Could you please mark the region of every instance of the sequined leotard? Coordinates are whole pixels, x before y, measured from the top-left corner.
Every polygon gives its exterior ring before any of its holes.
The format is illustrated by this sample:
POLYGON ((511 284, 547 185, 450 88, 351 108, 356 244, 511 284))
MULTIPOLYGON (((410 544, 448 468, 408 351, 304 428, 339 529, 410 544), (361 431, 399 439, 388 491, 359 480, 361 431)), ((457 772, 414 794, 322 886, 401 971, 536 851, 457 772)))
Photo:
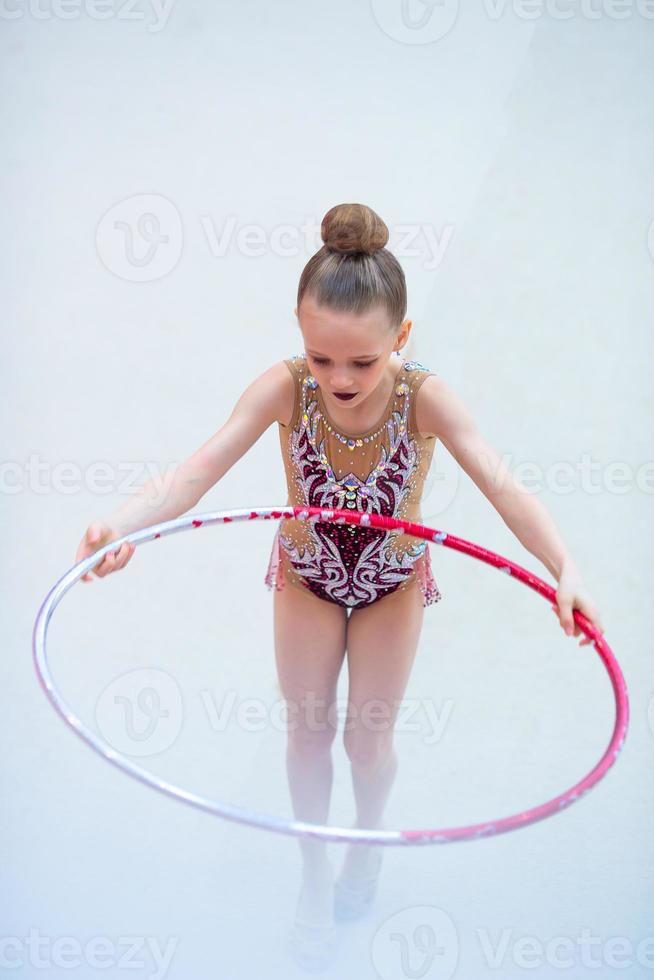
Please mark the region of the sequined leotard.
MULTIPOLYGON (((289 426, 278 423, 290 505, 345 509, 350 508, 421 523, 420 500, 435 445, 435 437, 420 437, 415 421, 415 402, 418 388, 431 372, 418 362, 392 358, 400 364, 385 413, 373 429, 357 435, 335 425, 330 418, 316 380, 311 376, 305 355, 295 355, 285 361, 295 381, 294 410, 289 426)), ((351 608, 368 605, 394 592, 419 586, 424 606, 437 602, 442 596, 431 574, 430 556, 425 540, 398 531, 326 522, 307 522, 291 518, 282 520, 274 540, 265 582, 269 588, 283 588, 286 581, 323 599, 351 608)))

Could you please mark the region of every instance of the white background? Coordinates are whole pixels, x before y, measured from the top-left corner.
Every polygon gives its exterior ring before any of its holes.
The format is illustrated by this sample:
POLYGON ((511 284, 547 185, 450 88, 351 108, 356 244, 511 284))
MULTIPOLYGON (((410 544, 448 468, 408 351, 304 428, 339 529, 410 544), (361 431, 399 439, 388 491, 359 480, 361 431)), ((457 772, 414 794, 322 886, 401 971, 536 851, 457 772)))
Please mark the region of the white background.
MULTIPOLYGON (((31 626, 47 590, 69 568, 88 522, 105 516, 152 474, 184 459, 224 423, 241 391, 270 364, 303 349, 293 310, 300 271, 319 245, 319 222, 330 206, 352 200, 370 205, 385 219, 407 278, 413 332, 409 352, 454 386, 511 469, 528 462, 541 469, 540 491, 595 599, 630 693, 631 724, 624 750, 605 780, 571 809, 516 833, 458 846, 388 850, 374 914, 342 934, 339 966, 329 975, 366 977, 646 977, 654 970, 651 822, 654 731, 652 644, 652 316, 654 312, 653 157, 654 23, 643 5, 566 6, 436 5, 425 28, 399 28, 401 3, 181 2, 158 14, 150 5, 114 5, 102 21, 91 4, 16 3, 2 7, 3 253, 3 530, 4 937, 13 937, 20 977, 44 976, 25 939, 38 929, 48 976, 123 977, 121 936, 175 948, 168 978, 300 976, 282 948, 297 896, 300 865, 296 840, 217 820, 144 788, 105 763, 67 729, 43 696, 31 659, 31 626), (578 950, 572 972, 547 954, 523 956, 518 939, 579 941, 585 930, 595 937, 592 970, 578 950), (75 972, 52 954, 55 940, 67 937, 82 944, 104 935, 116 952, 103 971, 83 959, 75 972), (450 924, 440 937, 448 955, 423 968, 414 930, 431 914, 450 924), (149 257, 148 227, 136 223, 146 211, 158 218, 157 247, 149 257), (409 973, 390 934, 402 931, 414 973, 409 973), (557 491, 552 466, 569 465, 568 492, 557 491), (506 946, 494 970, 483 940, 506 946), (90 479, 96 463, 107 464, 103 493, 90 479), (584 456, 596 465, 591 485, 578 469, 584 456), (633 954, 610 957, 618 938, 633 954), (258 228, 256 249, 238 236, 258 228), (628 464, 627 479, 614 480, 616 463, 628 464)), ((177 535, 142 547, 123 574, 75 586, 52 621, 49 660, 59 687, 85 722, 100 731, 105 705, 133 669, 159 671, 176 692, 172 744, 135 761, 196 792, 290 818, 284 763, 285 734, 269 722, 255 733, 233 719, 223 732, 212 726, 207 701, 278 701, 273 655, 272 597, 263 584, 274 526, 252 523, 177 535)), ((432 564, 444 600, 428 609, 407 696, 450 714, 436 744, 417 731, 398 732, 400 771, 387 816, 391 826, 447 826, 503 816, 555 797, 595 765, 611 736, 614 709, 610 686, 597 653, 564 637, 547 603, 523 586, 460 554, 431 546, 432 564)), ((425 523, 492 548, 553 582, 439 443, 422 505, 425 523)), ((284 503, 287 498, 275 425, 198 504, 198 512, 284 503)), ((348 826, 353 810, 347 758, 338 740, 332 822, 348 826)), ((159 976, 144 946, 129 976, 159 976)), ((427 7, 412 0, 415 23, 427 7)), ((329 845, 336 867, 344 850, 329 845)))

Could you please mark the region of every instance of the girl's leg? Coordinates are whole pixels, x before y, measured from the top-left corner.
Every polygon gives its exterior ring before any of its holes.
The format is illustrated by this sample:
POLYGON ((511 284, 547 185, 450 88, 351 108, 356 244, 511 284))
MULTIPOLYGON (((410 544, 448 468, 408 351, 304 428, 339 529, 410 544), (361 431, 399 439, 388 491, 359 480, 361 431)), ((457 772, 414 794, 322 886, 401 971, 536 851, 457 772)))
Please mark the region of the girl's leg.
MULTIPOLYGON (((323 600, 286 582, 284 589, 274 592, 274 630, 276 663, 281 690, 288 706, 287 771, 295 818, 313 823, 327 824, 333 777, 331 748, 336 732, 337 717, 332 708, 336 699, 337 683, 345 652, 347 613, 345 608, 323 600)), ((325 841, 300 838, 303 863, 304 894, 300 902, 307 918, 321 918, 326 914, 330 870, 325 841)))
MULTIPOLYGON (((349 679, 348 710, 344 735, 344 744, 350 760, 357 814, 356 827, 378 827, 397 771, 397 758, 393 743, 393 732, 399 706, 406 688, 420 637, 424 611, 420 589, 416 585, 404 591, 396 592, 366 607, 353 609, 348 624, 346 641, 349 679)), ((345 862, 345 872, 357 872, 366 868, 370 858, 370 848, 360 845, 350 845, 345 862)))

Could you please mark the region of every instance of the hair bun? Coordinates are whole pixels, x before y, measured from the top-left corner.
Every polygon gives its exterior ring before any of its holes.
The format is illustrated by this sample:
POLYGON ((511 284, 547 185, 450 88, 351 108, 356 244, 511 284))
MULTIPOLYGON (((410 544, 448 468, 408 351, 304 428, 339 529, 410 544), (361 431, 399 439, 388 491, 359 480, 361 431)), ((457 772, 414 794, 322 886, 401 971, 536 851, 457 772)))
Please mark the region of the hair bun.
POLYGON ((344 254, 353 254, 362 253, 370 255, 386 246, 389 238, 388 228, 381 218, 370 208, 361 204, 351 203, 338 205, 330 209, 323 218, 321 225, 321 236, 325 246, 332 251, 344 254))

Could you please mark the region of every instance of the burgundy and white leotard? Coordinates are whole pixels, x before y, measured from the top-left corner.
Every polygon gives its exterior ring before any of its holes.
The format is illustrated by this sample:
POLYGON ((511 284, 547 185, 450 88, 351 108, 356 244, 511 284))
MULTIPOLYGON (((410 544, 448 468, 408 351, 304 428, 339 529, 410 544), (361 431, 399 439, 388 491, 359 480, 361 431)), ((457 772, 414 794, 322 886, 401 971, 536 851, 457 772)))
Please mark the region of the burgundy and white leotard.
MULTIPOLYGON (((432 372, 416 361, 403 361, 399 355, 392 357, 399 367, 385 413, 367 433, 350 433, 332 422, 318 385, 309 371, 305 355, 295 355, 285 361, 295 381, 294 410, 289 426, 278 423, 281 449, 286 473, 289 505, 358 510, 422 523, 419 506, 436 439, 418 434, 415 417, 415 402, 418 388, 432 372)), ((442 596, 432 576, 428 542, 400 531, 289 518, 281 521, 274 540, 265 582, 269 588, 283 588, 285 583, 308 590, 320 598, 350 608, 368 605, 394 592, 419 586, 424 607, 438 601, 442 596)))

